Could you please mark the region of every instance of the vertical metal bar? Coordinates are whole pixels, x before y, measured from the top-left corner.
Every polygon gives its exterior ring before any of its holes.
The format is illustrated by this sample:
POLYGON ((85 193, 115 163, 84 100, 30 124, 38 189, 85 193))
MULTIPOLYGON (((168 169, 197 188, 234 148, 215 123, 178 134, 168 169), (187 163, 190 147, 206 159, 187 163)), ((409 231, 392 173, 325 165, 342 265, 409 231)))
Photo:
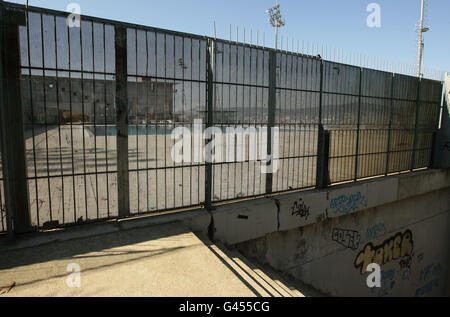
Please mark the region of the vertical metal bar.
POLYGON ((129 176, 128 143, 128 108, 127 75, 127 30, 125 27, 115 26, 115 33, 116 67, 116 113, 117 135, 116 141, 117 143, 117 167, 118 173, 117 177, 118 187, 118 210, 119 218, 128 216, 130 212, 129 193, 129 176))
MULTIPOLYGON (((209 128, 213 126, 214 110, 214 85, 215 59, 215 41, 211 39, 208 39, 207 52, 206 51, 207 57, 207 119, 206 128, 209 128)), ((212 158, 211 153, 207 153, 205 171, 206 169, 205 178, 205 207, 209 210, 211 210, 212 204, 212 169, 213 171, 212 158)), ((207 144, 213 140, 211 135, 206 141, 207 144)))
MULTIPOLYGON (((235 106, 236 104, 234 123, 234 127, 237 128, 238 120, 239 122, 238 115, 239 111, 238 110, 238 106, 239 102, 238 98, 239 92, 239 84, 238 86, 239 80, 239 50, 240 46, 239 46, 237 42, 236 46, 236 56, 235 63, 236 61, 235 68, 236 66, 235 78, 235 85, 236 83, 235 90, 235 106)), ((237 183, 236 185, 237 173, 237 153, 236 148, 237 144, 236 139, 238 139, 234 136, 233 135, 234 142, 233 147, 234 145, 235 151, 233 159, 233 169, 234 173, 233 178, 233 197, 231 198, 236 198, 236 191, 237 183)), ((237 33, 237 41, 238 43, 238 31, 237 33)), ((244 71, 243 69, 242 72, 244 71)))
MULTIPOLYGON (((87 193, 87 183, 86 176, 87 172, 86 165, 86 149, 85 126, 85 104, 84 85, 85 80, 84 73, 85 69, 84 65, 83 42, 83 31, 84 29, 82 23, 79 28, 80 36, 79 40, 80 54, 80 60, 81 64, 80 67, 81 73, 80 71, 81 81, 81 94, 82 120, 81 124, 82 138, 82 147, 83 167, 83 171, 84 195, 85 209, 85 213, 86 221, 88 218, 88 209, 87 200, 88 202, 87 193)), ((83 218, 82 217, 74 219, 76 221, 83 218)), ((51 203, 50 205, 50 213, 51 211, 51 203)), ((79 124, 77 128, 80 128, 79 124)))
MULTIPOLYGON (((97 82, 96 78, 97 72, 96 73, 95 54, 95 36, 94 23, 95 22, 91 21, 91 38, 92 60, 92 72, 93 70, 92 79, 92 83, 93 91, 92 89, 93 101, 93 114, 94 118, 93 122, 94 138, 94 157, 95 179, 96 184, 95 187, 95 200, 97 216, 97 221, 100 217, 99 202, 99 197, 98 174, 98 164, 97 141, 97 134, 95 133, 97 125, 98 120, 97 115, 97 103, 96 88, 97 82)), ((83 113, 83 123, 85 118, 83 113)), ((87 198, 86 196, 86 207, 87 205, 87 198)), ((83 139, 85 137, 83 131, 83 139)), ((106 106, 106 100, 105 102, 105 108, 106 106)), ((92 185, 92 180, 90 180, 90 181, 92 185)), ((106 70, 103 71, 106 72, 106 70)), ((86 180, 86 174, 85 177, 86 180)), ((88 218, 85 219, 88 220, 88 218)))
POLYGON ((359 86, 358 105, 358 109, 357 126, 356 147, 355 165, 354 176, 354 181, 357 181, 358 177, 358 173, 359 153, 359 147, 360 131, 361 111, 362 90, 362 82, 363 68, 360 68, 359 75, 360 73, 359 80, 359 86))
POLYGON ((386 170, 385 175, 387 176, 389 173, 390 156, 391 152, 391 141, 392 127, 393 121, 394 101, 394 91, 395 75, 393 72, 392 76, 391 87, 390 108, 389 118, 388 139, 386 165, 386 170))
MULTIPOLYGON (((139 69, 138 60, 138 33, 136 28, 134 31, 135 40, 133 44, 135 47, 135 76, 135 80, 136 97, 135 95, 136 100, 134 118, 135 122, 136 136, 136 182, 137 188, 136 186, 137 196, 137 213, 140 214, 140 176, 139 161, 140 163, 139 154, 140 154, 139 149, 139 91, 139 77, 138 67, 139 69)), ((144 83, 144 81, 141 82, 144 83)))
POLYGON ((61 178, 61 188, 62 196, 61 194, 62 212, 62 223, 65 224, 65 202, 64 198, 65 188, 64 184, 63 161, 62 145, 61 126, 61 118, 60 113, 61 113, 59 93, 59 74, 58 69, 59 65, 58 58, 58 51, 57 28, 57 23, 56 16, 54 16, 53 21, 54 25, 55 43, 55 57, 56 79, 55 77, 56 85, 56 101, 58 117, 57 118, 58 131, 59 153, 60 162, 61 178))
POLYGON ((167 115, 166 110, 167 100, 167 35, 168 34, 164 33, 164 54, 163 52, 164 60, 164 69, 163 90, 164 94, 163 103, 163 115, 164 129, 163 133, 164 141, 164 209, 167 209, 167 194, 168 196, 167 189, 167 139, 166 135, 167 131, 167 115))
POLYGON ((1 17, 0 47, 1 51, 0 76, 1 80, 0 91, 1 102, 0 111, 1 142, 2 148, 2 160, 4 179, 5 198, 7 217, 7 229, 10 237, 12 237, 14 232, 21 233, 29 231, 31 227, 29 207, 25 150, 20 83, 20 52, 19 25, 26 25, 25 13, 23 11, 9 10, 1 7, 0 17, 1 17))
POLYGON ((438 136, 438 131, 434 131, 432 135, 432 138, 430 160, 429 168, 438 168, 437 163, 436 165, 437 158, 435 153, 436 153, 437 142, 438 136))
POLYGON ((418 132, 419 114, 419 110, 421 102, 420 100, 421 98, 421 78, 418 78, 418 88, 416 108, 415 119, 414 136, 412 153, 411 166, 411 171, 413 171, 415 167, 416 149, 418 140, 418 132))
POLYGON ((68 71, 69 85, 69 110, 70 114, 69 119, 70 131, 71 157, 71 161, 72 175, 71 173, 72 181, 72 186, 73 208, 73 221, 76 221, 77 217, 76 216, 77 206, 76 202, 77 200, 75 178, 75 173, 74 144, 73 139, 74 141, 73 126, 73 104, 72 99, 73 101, 72 92, 72 63, 71 40, 71 30, 74 29, 67 26, 67 33, 68 55, 68 65, 69 73, 68 71))
POLYGON ((330 140, 330 131, 324 130, 322 124, 319 129, 318 152, 317 176, 316 179, 317 184, 316 187, 318 189, 322 189, 327 188, 330 182, 329 173, 329 162, 330 140))
MULTIPOLYGON (((273 148, 272 131, 274 127, 275 123, 276 99, 276 81, 277 73, 276 75, 277 59, 277 51, 271 51, 269 57, 269 83, 268 106, 268 115, 267 138, 267 151, 268 157, 271 157, 270 164, 273 164, 272 156, 273 152, 273 148)), ((272 194, 273 175, 272 170, 266 174, 266 194, 272 194)))
POLYGON ((30 103, 31 126, 32 138, 33 161, 34 175, 35 197, 34 197, 36 204, 36 220, 38 227, 40 224, 40 208, 39 203, 38 182, 37 172, 36 151, 36 145, 35 116, 34 112, 33 91, 32 76, 31 63, 31 59, 30 42, 31 44, 30 35, 30 14, 27 10, 26 16, 27 14, 27 47, 28 71, 28 75, 30 103))
MULTIPOLYGON (((176 127, 175 113, 176 103, 176 95, 175 91, 176 81, 175 82, 176 74, 176 38, 177 37, 173 36, 173 80, 174 78, 172 85, 171 83, 172 90, 171 88, 172 108, 171 110, 172 114, 172 127, 171 131, 173 131, 176 127)), ((176 178, 177 166, 175 162, 173 162, 173 206, 175 209, 176 205, 176 188, 178 187, 176 184, 176 178)), ((181 174, 183 173, 183 169, 181 167, 181 174)), ((183 201, 181 198, 181 205, 183 205, 183 201)), ((173 147, 174 143, 172 143, 173 147)))
POLYGON ((49 150, 48 133, 49 127, 48 123, 47 114, 48 114, 47 107, 46 83, 45 56, 45 47, 44 24, 43 15, 41 12, 40 17, 40 21, 41 51, 42 55, 41 59, 42 65, 42 82, 44 111, 45 143, 46 164, 47 176, 48 201, 49 209, 49 219, 51 223, 53 220, 51 187, 50 176, 49 150))
MULTIPOLYGON (((147 211, 150 212, 150 207, 149 200, 150 202, 149 177, 149 128, 149 118, 150 110, 149 91, 151 87, 152 83, 146 84, 144 81, 144 85, 146 92, 146 120, 145 118, 146 126, 146 185, 147 183, 146 189, 147 211)), ((150 75, 149 67, 149 44, 148 40, 149 34, 146 30, 145 32, 146 40, 145 39, 146 51, 146 73, 147 79, 150 75)), ((183 86, 184 89, 184 83, 183 86)), ((184 75, 183 78, 184 80, 184 75)))
POLYGON ((442 89, 441 97, 441 101, 437 107, 437 112, 434 120, 434 128, 432 144, 430 164, 430 168, 439 168, 440 166, 439 157, 440 153, 439 152, 439 144, 440 134, 438 129, 441 129, 442 119, 444 107, 446 107, 446 103, 445 90, 444 83, 441 83, 441 91, 442 89))
POLYGON ((325 131, 323 125, 322 119, 323 103, 323 91, 324 69, 324 63, 322 59, 320 62, 320 84, 319 107, 319 115, 318 144, 318 148, 316 170, 316 189, 322 189, 327 187, 329 183, 329 155, 330 139, 330 135, 329 131, 325 131))
MULTIPOLYGON (((153 93, 153 99, 154 105, 153 112, 153 116, 155 124, 155 205, 155 209, 158 210, 159 203, 158 178, 158 171, 159 173, 158 164, 158 134, 159 128, 158 123, 160 119, 158 112, 158 102, 157 95, 159 87, 159 81, 154 79, 153 88, 154 86, 153 93)), ((155 51, 154 59, 155 61, 155 77, 159 77, 158 66, 158 33, 155 32, 155 43, 154 41, 155 51)))
MULTIPOLYGON (((104 87, 104 114, 105 136, 105 160, 106 178, 107 210, 108 220, 110 217, 110 208, 109 185, 110 187, 109 178, 109 170, 108 149, 108 137, 107 131, 108 123, 107 114, 108 116, 107 109, 107 77, 106 73, 107 73, 106 50, 106 27, 103 23, 103 55, 104 87)), ((97 128, 94 126, 95 135, 97 135, 97 128)))

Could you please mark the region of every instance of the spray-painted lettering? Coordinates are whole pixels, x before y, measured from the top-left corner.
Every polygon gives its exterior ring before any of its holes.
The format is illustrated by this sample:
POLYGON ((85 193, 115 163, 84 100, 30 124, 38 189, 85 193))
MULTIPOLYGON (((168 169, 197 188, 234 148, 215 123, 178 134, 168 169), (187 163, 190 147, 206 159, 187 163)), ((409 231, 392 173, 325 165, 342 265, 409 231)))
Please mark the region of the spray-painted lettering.
POLYGON ((367 202, 365 197, 361 192, 357 192, 349 195, 344 195, 330 200, 330 207, 331 211, 335 214, 347 214, 353 212, 357 210, 361 207, 367 207, 367 202))
POLYGON ((302 200, 302 198, 299 199, 299 200, 295 202, 291 208, 291 215, 300 216, 301 218, 305 218, 306 221, 310 215, 310 207, 306 206, 306 205, 302 200))
POLYGON ((347 248, 349 248, 354 250, 358 249, 360 240, 361 240, 361 235, 358 231, 339 229, 333 229, 332 236, 333 241, 335 241, 347 248))
POLYGON ((360 269, 361 275, 367 272, 367 266, 371 263, 376 263, 381 266, 394 260, 406 257, 411 255, 413 251, 413 242, 412 233, 409 229, 402 233, 398 233, 394 236, 384 241, 381 245, 375 246, 371 243, 366 244, 362 251, 359 252, 354 262, 354 266, 360 269))
POLYGON ((379 239, 385 235, 387 231, 384 224, 382 223, 379 223, 366 229, 366 239, 369 240, 375 239, 379 239))

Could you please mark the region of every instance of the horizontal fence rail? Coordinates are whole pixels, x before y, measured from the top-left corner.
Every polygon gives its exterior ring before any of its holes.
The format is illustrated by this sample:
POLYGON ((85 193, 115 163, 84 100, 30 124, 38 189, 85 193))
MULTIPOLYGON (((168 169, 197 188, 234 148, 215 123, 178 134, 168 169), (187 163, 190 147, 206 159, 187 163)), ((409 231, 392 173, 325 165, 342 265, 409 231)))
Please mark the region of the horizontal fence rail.
MULTIPOLYGON (((442 87, 440 82, 327 61, 322 58, 211 38, 83 16, 79 27, 68 27, 67 13, 3 3, 2 10, 17 10, 23 13, 27 23, 17 26, 20 57, 18 68, 25 147, 27 193, 22 193, 29 201, 29 230, 49 229, 96 221, 189 208, 212 208, 218 203, 308 188, 323 188, 331 184, 423 168, 431 167, 434 134, 437 128, 442 87), (174 159, 174 151, 182 156, 182 160, 174 159)), ((0 164, 0 232, 7 232, 5 199, 3 169, 0 164)))

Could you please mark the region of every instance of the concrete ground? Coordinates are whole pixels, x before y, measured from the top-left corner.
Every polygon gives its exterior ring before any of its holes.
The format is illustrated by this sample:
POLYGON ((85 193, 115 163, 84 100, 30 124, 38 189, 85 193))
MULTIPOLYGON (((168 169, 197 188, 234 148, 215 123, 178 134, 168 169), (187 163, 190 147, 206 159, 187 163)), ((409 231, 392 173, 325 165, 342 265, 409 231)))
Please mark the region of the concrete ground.
POLYGON ((180 223, 175 222, 167 224, 66 241, 62 240, 31 248, 6 250, 1 250, 0 265, 0 288, 12 282, 16 285, 7 293, 0 296, 17 297, 39 297, 48 296, 52 297, 73 296, 103 297, 107 296, 122 297, 188 297, 211 296, 217 297, 292 296, 304 296, 299 292, 276 279, 271 279, 254 268, 249 268, 234 256, 228 256, 226 251, 212 244, 206 239, 197 237, 180 223), (68 287, 76 285, 78 276, 74 270, 80 268, 80 287, 68 287))

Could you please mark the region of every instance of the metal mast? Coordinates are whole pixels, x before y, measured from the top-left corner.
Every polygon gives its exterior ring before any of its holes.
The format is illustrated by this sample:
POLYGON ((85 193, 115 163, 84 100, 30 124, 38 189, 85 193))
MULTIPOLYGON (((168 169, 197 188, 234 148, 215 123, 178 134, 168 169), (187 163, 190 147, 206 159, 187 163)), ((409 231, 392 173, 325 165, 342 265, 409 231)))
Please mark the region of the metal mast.
POLYGON ((422 75, 422 68, 423 58, 424 44, 423 33, 429 31, 429 28, 425 26, 424 21, 425 13, 424 15, 425 4, 425 0, 421 0, 421 16, 419 24, 418 32, 419 34, 418 43, 417 64, 417 77, 421 77, 422 75))

